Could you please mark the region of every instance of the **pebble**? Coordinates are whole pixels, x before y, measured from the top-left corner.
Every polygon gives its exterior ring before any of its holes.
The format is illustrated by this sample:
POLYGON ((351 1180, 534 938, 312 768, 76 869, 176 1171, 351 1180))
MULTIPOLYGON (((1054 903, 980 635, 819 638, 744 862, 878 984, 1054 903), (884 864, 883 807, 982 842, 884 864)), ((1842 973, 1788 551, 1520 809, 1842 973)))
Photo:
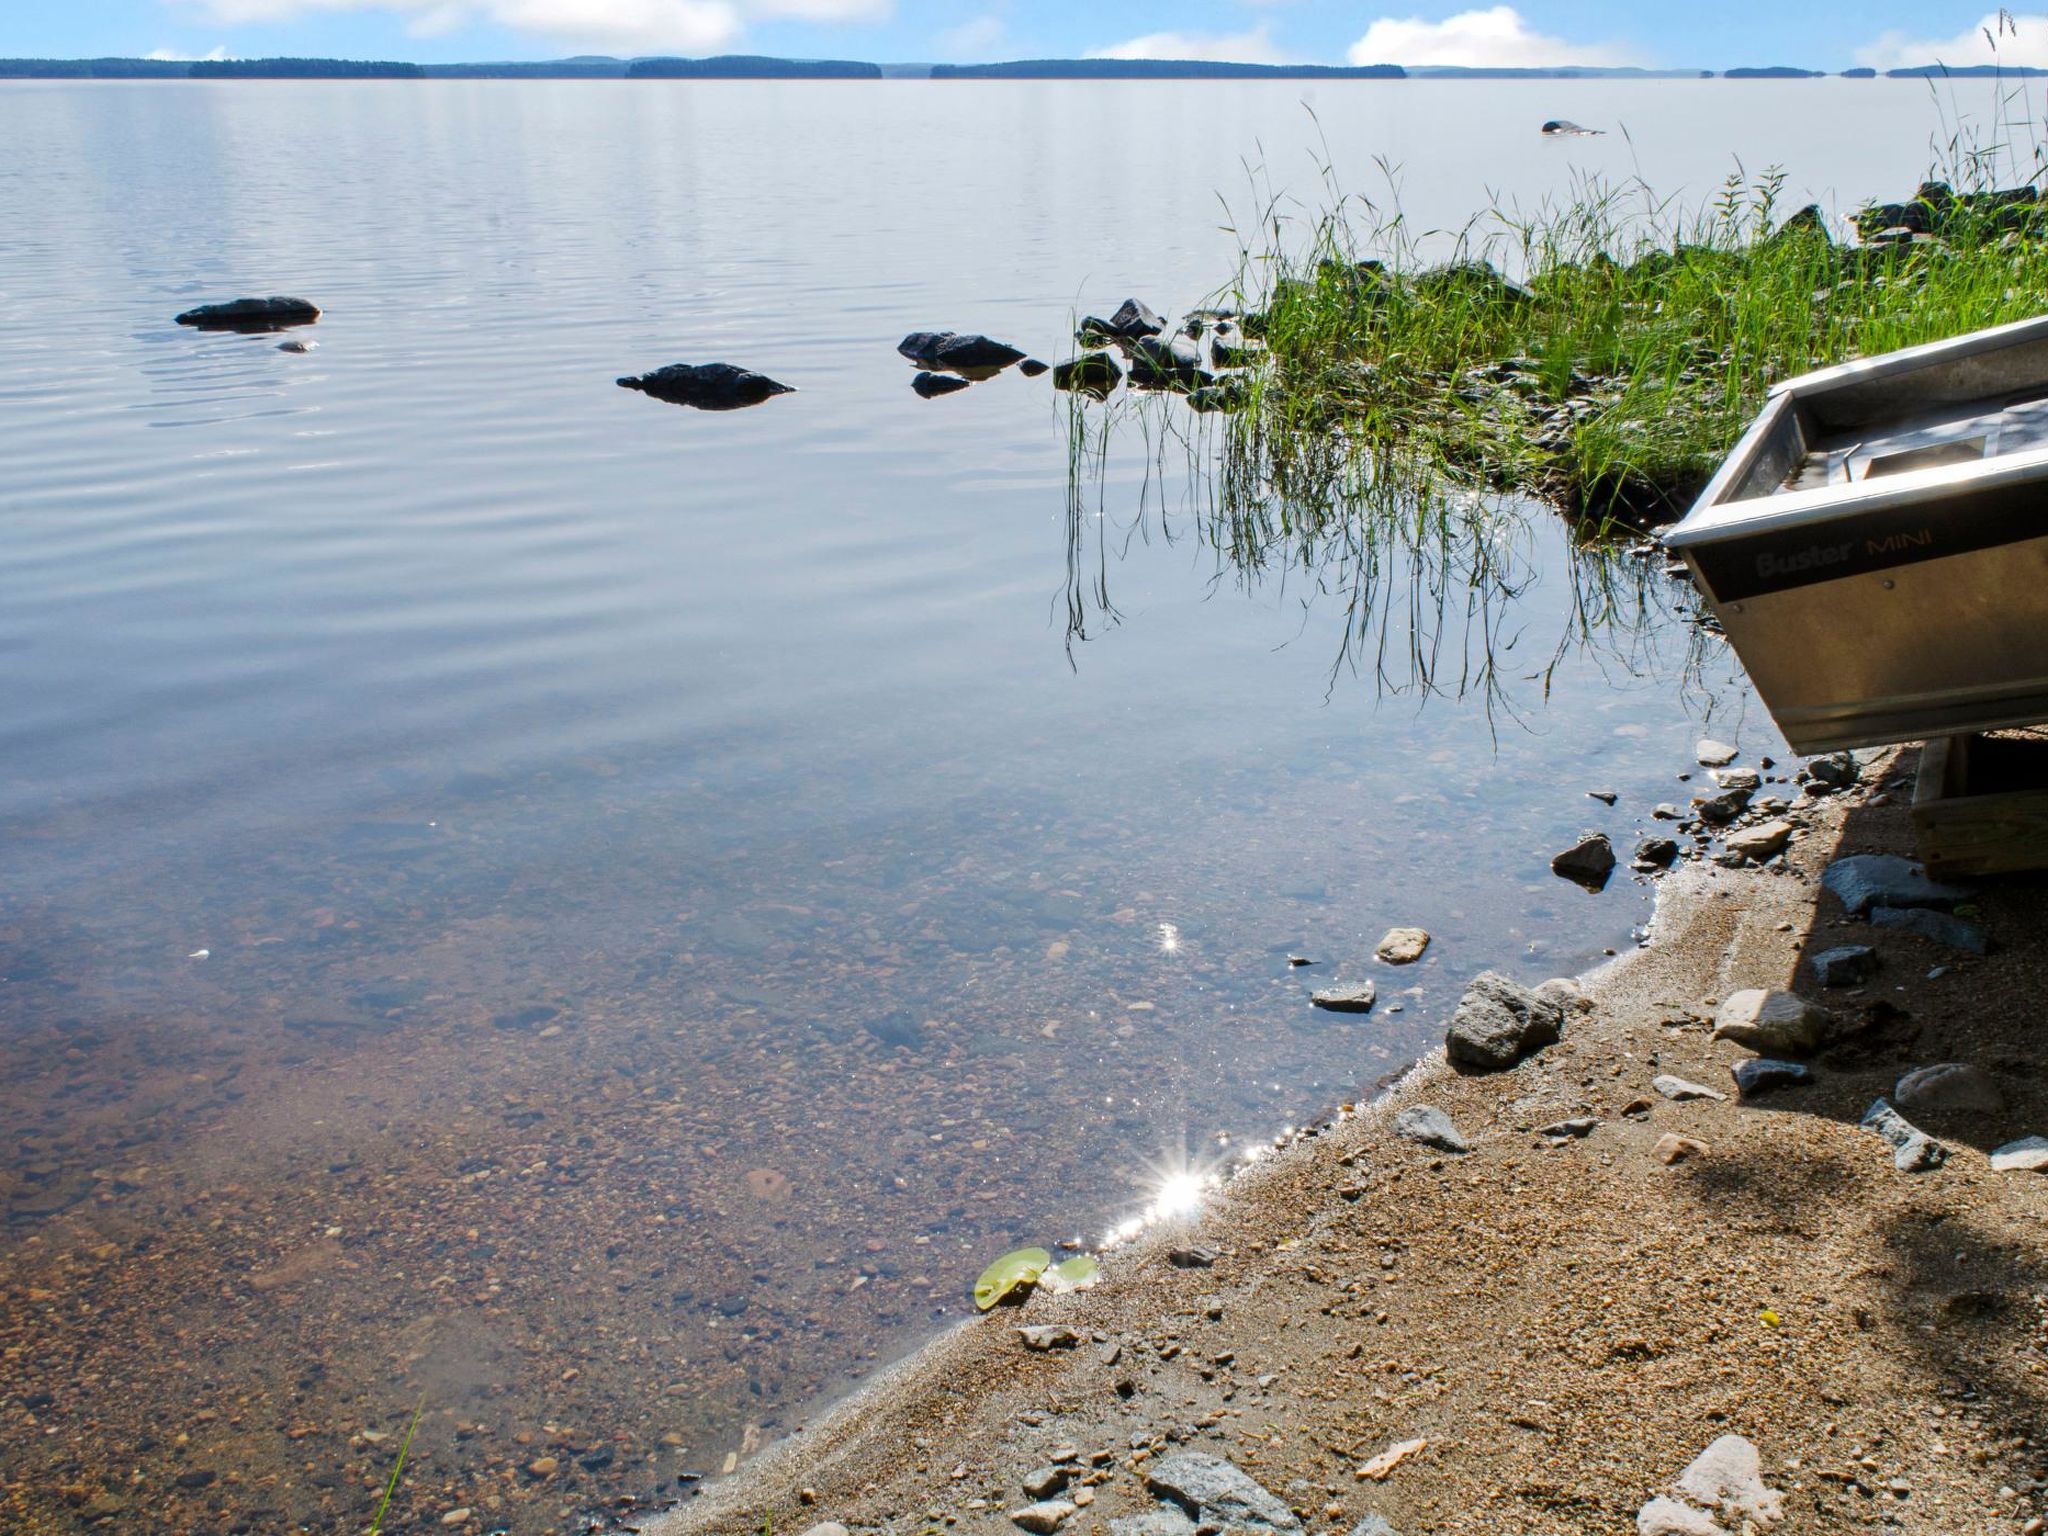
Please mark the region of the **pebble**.
POLYGON ((1737 748, 1712 738, 1702 738, 1696 743, 1695 754, 1696 760, 1700 765, 1708 767, 1723 767, 1733 762, 1739 754, 1737 748))
POLYGON ((474 1517, 471 1509, 467 1507, 459 1507, 445 1512, 440 1518, 440 1523, 444 1526, 457 1526, 468 1522, 474 1517))
POLYGON ((1725 1101, 1727 1095, 1707 1087, 1669 1074, 1654 1077, 1652 1084, 1653 1089, 1666 1099, 1680 1102, 1702 1099, 1725 1101))
POLYGON ((1878 967, 1878 957, 1874 949, 1863 945, 1846 945, 1827 949, 1809 957, 1808 963, 1822 988, 1857 987, 1872 978, 1878 967))
POLYGON ((1601 802, 1611 807, 1618 803, 1618 793, 1612 790, 1605 789, 1587 790, 1587 797, 1601 802))
POLYGON ((1188 1246, 1171 1248, 1167 1256, 1169 1264, 1176 1268, 1187 1269, 1212 1267, 1220 1256, 1215 1249, 1202 1246, 1188 1246))
POLYGON ((1376 984, 1368 980, 1360 983, 1323 989, 1312 993, 1311 1000, 1314 1006, 1326 1010, 1342 1012, 1365 1012, 1370 1010, 1376 1000, 1376 984))
POLYGON ((1437 1107, 1424 1105, 1404 1109, 1395 1116, 1393 1127, 1396 1134, 1407 1140, 1429 1147, 1458 1154, 1469 1153, 1470 1145, 1446 1112, 1437 1107))
POLYGON ((1191 1519, 1176 1506, 1164 1505, 1157 1509, 1141 1514, 1113 1519, 1108 1523, 1112 1536, 1195 1536, 1196 1527, 1191 1519))
POLYGON ((1577 1139, 1588 1137, 1600 1122, 1592 1116, 1580 1116, 1560 1121, 1543 1128, 1539 1133, 1556 1140, 1577 1139))
POLYGON ((527 1472, 538 1479, 552 1476, 559 1468, 559 1460, 552 1456, 540 1456, 527 1463, 527 1472))
POLYGON ((1035 1536, 1048 1536, 1076 1511, 1077 1506, 1065 1500, 1049 1500, 1035 1503, 1009 1512, 1009 1519, 1016 1525, 1035 1536))
POLYGON ((1672 838, 1645 838, 1637 847, 1632 859, 1633 866, 1639 869, 1666 868, 1678 858, 1679 845, 1672 838))
POLYGON ((1057 1465, 1045 1465, 1027 1473, 1020 1481, 1021 1490, 1032 1499, 1042 1501, 1062 1492, 1067 1487, 1072 1475, 1070 1469, 1057 1465))
POLYGON ((1862 1118, 1862 1127, 1878 1135, 1893 1147, 1895 1167, 1902 1172, 1928 1171, 1941 1165, 1947 1158, 1947 1148, 1905 1120, 1883 1097, 1873 1102, 1862 1118))
POLYGON ((1695 1139, 1680 1136, 1674 1133, 1668 1133, 1659 1138, 1653 1149, 1653 1153, 1660 1162, 1668 1166, 1676 1164, 1689 1158, 1704 1156, 1711 1150, 1707 1145, 1695 1139))
POLYGON ((1040 1352, 1073 1348, 1079 1343, 1079 1337, 1073 1330, 1062 1325, 1040 1324, 1020 1327, 1016 1331, 1027 1349, 1040 1352))
POLYGON ((1724 840, 1728 849, 1754 861, 1762 862, 1776 855, 1787 846, 1795 830, 1791 823, 1781 820, 1772 820, 1758 826, 1731 833, 1724 840))

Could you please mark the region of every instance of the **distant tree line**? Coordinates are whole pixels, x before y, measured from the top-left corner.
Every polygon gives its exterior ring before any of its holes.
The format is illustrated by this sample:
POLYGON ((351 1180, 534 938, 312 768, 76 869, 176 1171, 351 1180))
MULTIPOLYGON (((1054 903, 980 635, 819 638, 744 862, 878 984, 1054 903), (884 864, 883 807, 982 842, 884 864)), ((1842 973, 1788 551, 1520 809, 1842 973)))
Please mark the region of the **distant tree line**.
POLYGON ((1398 65, 1343 66, 1286 65, 1282 66, 1209 61, 1134 59, 1085 59, 1081 60, 1043 60, 975 65, 934 65, 930 75, 935 79, 1192 79, 1311 78, 1404 79, 1407 72, 1398 65))

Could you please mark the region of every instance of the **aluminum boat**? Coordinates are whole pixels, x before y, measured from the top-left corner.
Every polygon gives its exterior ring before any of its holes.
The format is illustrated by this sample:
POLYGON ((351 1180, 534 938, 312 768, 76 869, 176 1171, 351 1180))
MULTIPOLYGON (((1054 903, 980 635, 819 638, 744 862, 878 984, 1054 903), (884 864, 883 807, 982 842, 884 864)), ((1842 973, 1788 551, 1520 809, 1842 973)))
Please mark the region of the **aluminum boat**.
POLYGON ((1663 540, 1684 557, 1788 743, 1801 754, 1994 729, 2048 721, 2048 315, 1819 371, 1782 382, 1685 518, 1663 540))

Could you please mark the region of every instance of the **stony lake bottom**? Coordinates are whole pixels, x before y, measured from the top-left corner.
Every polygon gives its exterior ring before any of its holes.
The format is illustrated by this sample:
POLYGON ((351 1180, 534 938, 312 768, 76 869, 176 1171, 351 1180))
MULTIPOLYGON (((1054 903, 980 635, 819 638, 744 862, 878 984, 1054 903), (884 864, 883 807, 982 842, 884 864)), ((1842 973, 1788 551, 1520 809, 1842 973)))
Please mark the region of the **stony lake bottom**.
POLYGON ((1548 875, 1547 856, 1589 826, 1624 837, 1675 784, 1703 725, 1762 753, 1781 744, 1658 561, 1589 558, 1541 508, 1502 509, 1497 586, 1471 594, 1455 558, 1386 559, 1284 538, 1250 561, 1215 526, 1205 430, 1173 402, 1126 412, 1075 482, 1065 401, 1013 372, 936 401, 917 397, 895 341, 914 328, 983 330, 1057 362, 1076 316, 1135 295, 1179 315, 1232 277, 1249 162, 1313 213, 1325 158, 1349 188, 1384 198, 1373 156, 1400 165, 1404 205, 1422 227, 1456 227, 1495 190, 1534 199, 1587 172, 1705 197, 1734 165, 1785 164, 1794 202, 1899 195, 1925 166, 1937 103, 1917 84, 1709 82, 1512 84, 205 84, 0 85, 0 438, 0 837, 0 1509, 10 1530, 68 1531, 120 1510, 168 1532, 365 1524, 409 1418, 423 1404, 401 1516, 472 1506, 487 1529, 558 1531, 623 1496, 669 1498, 725 1468, 953 1319, 986 1260, 1025 1241, 1097 1241, 1181 1169, 1215 1167, 1370 1087, 1428 1046, 1461 982, 1488 966, 1535 978, 1590 965, 1648 916, 1648 890, 1623 879, 1595 898, 1548 875), (682 411, 614 387, 618 374, 712 359, 762 369, 799 393, 726 415, 682 411), (180 308, 241 293, 300 292, 325 307, 310 354, 169 323, 180 308), (1381 1007, 1361 1018, 1311 1010, 1310 986, 1378 975, 1381 1007), (1421 966, 1375 970, 1371 944, 1397 922, 1436 935, 1421 966), (1553 115, 1614 131, 1559 143, 1534 131, 1553 115))

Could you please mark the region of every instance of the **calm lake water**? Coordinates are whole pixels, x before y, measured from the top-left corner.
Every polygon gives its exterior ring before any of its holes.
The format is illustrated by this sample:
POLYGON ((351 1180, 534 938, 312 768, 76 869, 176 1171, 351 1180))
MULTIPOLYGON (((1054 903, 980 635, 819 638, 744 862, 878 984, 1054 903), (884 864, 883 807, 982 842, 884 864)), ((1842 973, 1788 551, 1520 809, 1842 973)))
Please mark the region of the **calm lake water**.
POLYGON ((1179 314, 1231 276, 1248 160, 1313 205, 1317 155, 1376 195, 1375 155, 1404 166, 1404 206, 1421 226, 1458 226, 1491 190, 1530 201, 1589 171, 1704 198, 1734 164, 1787 166, 1792 204, 1909 192, 1927 159, 1936 101, 1906 84, 486 84, 0 85, 0 1023, 0 1525, 65 1532, 118 1508, 151 1531, 338 1530, 365 1523, 409 1414, 425 1403, 401 1519, 472 1506, 482 1528, 552 1531, 622 1495, 661 1496, 749 1451, 954 1317, 985 1260, 1022 1241, 1098 1237, 1145 1204, 1162 1169, 1231 1155, 1361 1092, 1430 1043, 1463 980, 1489 966, 1537 978, 1586 966, 1647 916, 1648 892, 1624 879, 1595 899, 1547 874, 1547 856, 1589 826, 1629 840, 1708 724, 1757 753, 1782 747, 1717 650, 1699 657, 1656 563, 1623 567, 1619 617, 1574 640, 1574 557, 1547 516, 1501 534, 1518 587, 1470 619, 1462 580, 1394 582, 1392 629, 1357 621, 1344 562, 1284 544, 1247 571, 1207 539, 1177 404, 1121 432, 1071 508, 1063 397, 1015 373, 927 402, 893 347, 912 328, 985 330, 1057 362, 1074 317, 1136 295, 1179 314), (620 373, 722 358, 799 387, 752 411, 694 414, 614 387, 620 373), (325 307, 310 356, 169 323, 189 304, 246 293, 301 293, 325 307), (1361 1019, 1312 1011, 1310 986, 1378 973, 1381 1010, 1361 1019), (1396 922, 1437 936, 1413 971, 1373 967, 1371 944, 1396 922), (1410 614, 1419 614, 1438 695, 1412 688, 1410 614), (1616 132, 1546 142, 1553 115, 1616 132))

